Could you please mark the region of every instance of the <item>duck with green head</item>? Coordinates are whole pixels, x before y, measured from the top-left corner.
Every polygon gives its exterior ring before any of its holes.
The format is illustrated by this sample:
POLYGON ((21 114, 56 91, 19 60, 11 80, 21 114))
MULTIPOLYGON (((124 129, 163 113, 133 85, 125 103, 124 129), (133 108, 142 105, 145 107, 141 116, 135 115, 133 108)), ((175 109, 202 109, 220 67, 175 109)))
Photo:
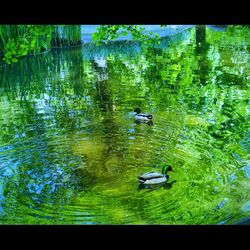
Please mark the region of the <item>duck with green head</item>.
POLYGON ((169 175, 166 173, 169 171, 173 171, 171 166, 169 165, 165 165, 162 169, 162 173, 154 172, 153 171, 149 172, 146 173, 139 176, 138 179, 139 183, 146 184, 161 184, 167 182, 169 178, 169 175))
POLYGON ((135 108, 134 112, 136 113, 135 115, 135 119, 138 121, 144 122, 148 122, 152 120, 153 117, 152 114, 146 113, 141 112, 141 109, 139 108, 135 108))

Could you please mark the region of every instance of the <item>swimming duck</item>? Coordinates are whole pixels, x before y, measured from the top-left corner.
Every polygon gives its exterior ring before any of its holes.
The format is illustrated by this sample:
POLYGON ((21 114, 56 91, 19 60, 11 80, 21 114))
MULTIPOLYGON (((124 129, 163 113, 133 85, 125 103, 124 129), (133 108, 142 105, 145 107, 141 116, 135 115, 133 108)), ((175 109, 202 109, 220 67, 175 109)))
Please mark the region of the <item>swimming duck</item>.
POLYGON ((169 179, 169 175, 167 175, 168 170, 169 171, 173 171, 171 166, 169 165, 163 166, 162 173, 154 172, 148 172, 139 176, 138 179, 139 182, 143 184, 160 184, 165 182, 169 179))
POLYGON ((135 119, 138 121, 145 121, 143 122, 151 121, 153 117, 151 114, 147 113, 142 113, 140 108, 135 108, 134 112, 136 113, 135 115, 135 119))

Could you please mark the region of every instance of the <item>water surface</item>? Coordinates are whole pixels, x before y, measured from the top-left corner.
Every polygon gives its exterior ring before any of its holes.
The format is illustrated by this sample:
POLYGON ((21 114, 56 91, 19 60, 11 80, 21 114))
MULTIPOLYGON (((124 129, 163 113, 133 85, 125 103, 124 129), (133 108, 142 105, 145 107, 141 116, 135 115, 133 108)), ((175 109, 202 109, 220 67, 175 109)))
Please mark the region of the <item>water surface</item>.
POLYGON ((169 38, 163 39, 159 45, 145 49, 137 42, 117 42, 97 47, 90 44, 80 47, 53 51, 37 56, 24 58, 16 64, 0 67, 0 224, 7 224, 199 224, 232 224, 250 216, 249 111, 249 27, 234 27, 221 32, 207 28, 204 37, 197 37, 194 27, 169 38), (138 186, 137 175, 149 171, 161 171, 163 164, 170 164, 175 172, 170 172, 170 178, 167 184, 153 189, 138 186), (153 114, 153 125, 136 124, 131 113, 137 107, 153 114))

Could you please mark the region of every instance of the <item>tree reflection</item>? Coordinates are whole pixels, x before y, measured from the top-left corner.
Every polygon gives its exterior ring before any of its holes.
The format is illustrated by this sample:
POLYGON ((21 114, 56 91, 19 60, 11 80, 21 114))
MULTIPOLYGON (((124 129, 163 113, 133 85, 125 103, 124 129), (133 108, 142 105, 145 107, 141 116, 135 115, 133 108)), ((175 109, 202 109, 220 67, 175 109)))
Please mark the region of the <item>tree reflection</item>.
POLYGON ((228 30, 221 32, 206 29, 202 25, 182 35, 162 42, 161 46, 138 50, 138 44, 133 48, 124 46, 120 43, 105 49, 104 57, 100 48, 97 52, 80 48, 54 52, 32 58, 25 58, 16 64, 1 70, 0 77, 0 179, 2 193, 0 217, 3 223, 71 223, 124 224, 128 223, 193 224, 217 223, 222 220, 229 220, 228 214, 238 217, 245 215, 238 210, 249 200, 249 194, 245 192, 249 187, 248 180, 241 169, 247 164, 248 141, 249 97, 247 60, 249 55, 247 39, 249 31, 228 30), (139 173, 153 168, 158 169, 165 162, 171 163, 175 168, 176 174, 171 176, 173 181, 159 187, 140 188, 136 178, 139 173), (126 115, 137 106, 154 115, 154 125, 135 124, 133 118, 126 115))
POLYGON ((101 159, 100 165, 103 165, 106 173, 114 171, 120 172, 124 168, 122 159, 126 153, 125 147, 121 148, 121 145, 124 141, 124 136, 121 130, 120 130, 118 122, 115 117, 115 103, 113 99, 112 84, 109 79, 108 70, 108 66, 107 61, 103 58, 95 58, 92 63, 95 74, 96 98, 96 103, 98 104, 101 114, 103 118, 101 122, 102 128, 104 148, 101 159))
POLYGON ((196 43, 195 52, 196 50, 196 56, 198 60, 198 66, 199 64, 198 70, 200 78, 200 84, 202 85, 206 85, 207 83, 208 72, 210 71, 210 65, 207 57, 207 53, 209 49, 209 45, 206 41, 206 26, 204 25, 196 25, 196 29, 195 33, 196 43))

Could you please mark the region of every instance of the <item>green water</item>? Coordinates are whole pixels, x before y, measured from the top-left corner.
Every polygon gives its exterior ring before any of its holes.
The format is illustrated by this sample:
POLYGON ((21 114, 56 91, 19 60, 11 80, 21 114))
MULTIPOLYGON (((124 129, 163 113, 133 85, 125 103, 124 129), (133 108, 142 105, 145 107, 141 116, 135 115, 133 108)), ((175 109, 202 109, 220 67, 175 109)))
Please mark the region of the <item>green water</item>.
POLYGON ((204 39, 197 38, 194 28, 162 40, 161 44, 150 48, 143 48, 137 43, 118 42, 96 48, 90 44, 83 47, 52 51, 38 56, 24 58, 16 64, 0 67, 0 224, 190 224, 233 224, 250 216, 249 114, 249 54, 250 36, 249 27, 235 27, 222 31, 217 31, 207 28, 204 39), (161 171, 163 164, 170 164, 176 172, 169 172, 170 178, 167 184, 154 188, 139 188, 137 178, 139 174, 149 171, 161 171), (137 107, 153 114, 153 125, 136 124, 131 113, 137 107))

